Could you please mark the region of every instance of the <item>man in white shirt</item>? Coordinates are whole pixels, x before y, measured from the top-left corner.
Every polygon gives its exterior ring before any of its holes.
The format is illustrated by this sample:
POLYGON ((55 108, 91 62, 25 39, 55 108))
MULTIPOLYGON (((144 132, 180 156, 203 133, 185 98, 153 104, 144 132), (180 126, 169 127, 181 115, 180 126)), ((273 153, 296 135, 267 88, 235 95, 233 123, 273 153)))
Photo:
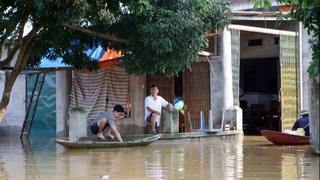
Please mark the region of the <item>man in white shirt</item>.
POLYGON ((151 125, 152 129, 151 131, 152 134, 156 134, 158 133, 158 129, 160 125, 161 115, 162 108, 168 107, 171 112, 173 107, 172 104, 168 102, 163 98, 162 97, 157 95, 159 91, 159 89, 157 85, 151 85, 150 87, 150 91, 151 95, 147 96, 145 99, 145 120, 147 124, 151 125))

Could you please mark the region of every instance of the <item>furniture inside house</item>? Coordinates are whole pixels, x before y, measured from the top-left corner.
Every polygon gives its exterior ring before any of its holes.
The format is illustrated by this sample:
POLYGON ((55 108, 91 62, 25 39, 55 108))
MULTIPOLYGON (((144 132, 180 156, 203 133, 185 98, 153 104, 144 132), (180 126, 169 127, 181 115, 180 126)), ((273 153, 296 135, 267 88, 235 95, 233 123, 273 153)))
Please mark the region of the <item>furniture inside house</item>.
POLYGON ((271 96, 268 94, 260 94, 256 93, 258 94, 252 94, 249 99, 248 97, 245 101, 249 101, 250 106, 244 106, 242 107, 243 111, 243 129, 245 134, 248 135, 260 135, 260 130, 270 130, 279 131, 279 102, 276 100, 272 100, 271 96))

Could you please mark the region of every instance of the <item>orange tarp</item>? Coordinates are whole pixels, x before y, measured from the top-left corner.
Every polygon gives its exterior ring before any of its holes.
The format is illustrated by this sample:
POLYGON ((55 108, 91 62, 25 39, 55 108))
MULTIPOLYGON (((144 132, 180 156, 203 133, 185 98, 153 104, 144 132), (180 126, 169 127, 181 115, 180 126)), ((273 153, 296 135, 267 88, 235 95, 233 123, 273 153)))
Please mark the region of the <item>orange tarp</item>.
MULTIPOLYGON (((110 66, 116 64, 120 65, 121 64, 117 59, 121 57, 123 57, 123 56, 120 51, 118 51, 107 49, 101 58, 98 60, 100 69, 102 69, 110 66)), ((83 73, 87 73, 90 72, 86 67, 83 72, 83 73)))
POLYGON ((105 51, 104 55, 98 60, 99 62, 104 61, 110 60, 112 59, 116 59, 122 57, 121 53, 119 50, 118 52, 114 50, 107 49, 107 51, 105 51))

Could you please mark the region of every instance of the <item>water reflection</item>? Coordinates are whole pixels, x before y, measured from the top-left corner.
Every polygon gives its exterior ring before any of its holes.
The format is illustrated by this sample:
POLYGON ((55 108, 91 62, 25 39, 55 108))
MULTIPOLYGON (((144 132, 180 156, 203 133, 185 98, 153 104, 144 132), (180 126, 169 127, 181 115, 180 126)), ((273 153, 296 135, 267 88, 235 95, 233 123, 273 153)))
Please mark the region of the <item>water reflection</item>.
POLYGON ((163 179, 165 178, 163 174, 162 163, 162 155, 160 151, 156 149, 152 149, 152 151, 150 151, 150 154, 145 156, 145 178, 159 179, 163 179))
POLYGON ((98 179, 102 175, 108 175, 110 179, 124 179, 129 180, 150 179, 154 180, 181 179, 227 179, 319 179, 319 156, 313 155, 308 152, 308 146, 276 146, 268 142, 262 136, 256 137, 247 137, 243 140, 237 141, 188 142, 178 143, 169 143, 157 142, 146 147, 81 150, 69 150, 51 141, 51 138, 39 137, 33 137, 28 141, 22 141, 17 137, 0 137, 0 179, 10 180, 21 179, 29 180, 40 179, 98 179))

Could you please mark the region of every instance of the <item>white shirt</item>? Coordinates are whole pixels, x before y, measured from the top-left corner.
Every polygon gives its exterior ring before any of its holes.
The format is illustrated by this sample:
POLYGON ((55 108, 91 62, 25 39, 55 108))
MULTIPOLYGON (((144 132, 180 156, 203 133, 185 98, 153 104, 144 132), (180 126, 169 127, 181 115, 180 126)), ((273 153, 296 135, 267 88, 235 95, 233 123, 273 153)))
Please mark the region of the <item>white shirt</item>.
MULTIPOLYGON (((151 113, 152 112, 148 111, 147 107, 151 108, 152 109, 161 113, 162 109, 162 107, 165 108, 168 104, 168 102, 160 96, 156 96, 158 97, 155 99, 151 96, 153 95, 150 95, 145 98, 145 122, 147 118, 151 113)), ((156 118, 157 124, 157 126, 160 126, 160 117, 158 114, 156 118)))

